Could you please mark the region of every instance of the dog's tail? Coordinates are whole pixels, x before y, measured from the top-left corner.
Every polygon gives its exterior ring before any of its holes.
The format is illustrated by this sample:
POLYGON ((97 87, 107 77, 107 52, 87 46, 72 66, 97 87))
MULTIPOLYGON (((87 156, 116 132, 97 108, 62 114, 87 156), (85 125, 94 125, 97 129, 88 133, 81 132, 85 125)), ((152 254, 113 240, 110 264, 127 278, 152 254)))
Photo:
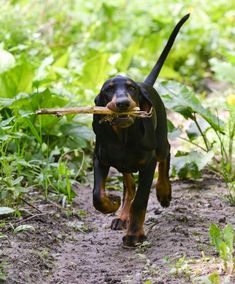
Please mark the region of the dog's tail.
POLYGON ((189 18, 190 14, 187 14, 178 22, 170 36, 165 47, 160 56, 157 62, 150 73, 147 77, 144 82, 145 83, 149 85, 153 86, 157 78, 166 59, 171 49, 177 35, 179 31, 182 26, 186 21, 189 18))

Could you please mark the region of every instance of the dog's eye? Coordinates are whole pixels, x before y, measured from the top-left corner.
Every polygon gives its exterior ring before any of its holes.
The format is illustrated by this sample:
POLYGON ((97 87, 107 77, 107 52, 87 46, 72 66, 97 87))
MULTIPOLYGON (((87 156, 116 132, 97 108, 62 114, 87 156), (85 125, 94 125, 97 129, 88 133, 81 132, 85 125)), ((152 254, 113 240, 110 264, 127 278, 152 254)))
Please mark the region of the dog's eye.
POLYGON ((127 87, 129 91, 133 91, 131 92, 135 91, 135 87, 132 85, 128 85, 127 87))
POLYGON ((105 90, 107 92, 112 92, 114 90, 114 86, 113 85, 109 85, 105 90))

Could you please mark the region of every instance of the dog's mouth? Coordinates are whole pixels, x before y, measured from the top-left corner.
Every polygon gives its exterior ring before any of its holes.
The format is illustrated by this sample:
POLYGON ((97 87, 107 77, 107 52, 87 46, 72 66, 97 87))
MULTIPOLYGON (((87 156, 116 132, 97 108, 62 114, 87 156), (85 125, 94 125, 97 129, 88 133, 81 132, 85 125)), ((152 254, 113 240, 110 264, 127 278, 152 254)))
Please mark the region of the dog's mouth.
POLYGON ((134 122, 134 118, 132 116, 126 115, 119 115, 118 117, 114 117, 111 122, 111 124, 119 128, 126 128, 131 126, 134 122))
POLYGON ((126 128, 132 125, 134 122, 135 117, 132 116, 128 114, 122 114, 120 113, 116 115, 107 115, 103 117, 99 120, 99 124, 106 122, 107 122, 111 125, 120 128, 126 128))
POLYGON ((114 114, 112 115, 107 115, 100 119, 99 123, 107 122, 111 123, 109 124, 118 128, 125 128, 130 127, 134 122, 135 118, 136 117, 132 115, 132 110, 133 112, 140 109, 136 105, 132 105, 132 106, 122 111, 121 112, 114 104, 110 103, 109 103, 105 106, 110 110, 114 112, 114 114))

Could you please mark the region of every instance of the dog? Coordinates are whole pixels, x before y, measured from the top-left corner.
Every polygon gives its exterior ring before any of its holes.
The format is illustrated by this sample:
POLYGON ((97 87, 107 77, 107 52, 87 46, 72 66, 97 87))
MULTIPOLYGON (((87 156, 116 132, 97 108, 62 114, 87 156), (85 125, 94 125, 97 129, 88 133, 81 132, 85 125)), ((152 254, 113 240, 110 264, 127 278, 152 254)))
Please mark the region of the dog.
POLYGON ((92 124, 96 137, 93 162, 94 164, 94 176, 93 205, 99 211, 106 214, 116 212, 120 206, 121 202, 120 198, 111 194, 106 194, 105 187, 106 180, 110 167, 116 168, 119 172, 123 174, 124 187, 122 208, 118 217, 113 220, 111 224, 111 229, 115 230, 126 229, 126 234, 123 238, 123 245, 129 247, 134 247, 139 244, 143 243, 146 239, 144 232, 144 223, 147 205, 150 191, 156 166, 158 162, 158 178, 156 186, 156 190, 157 198, 162 207, 169 207, 171 199, 171 184, 169 179, 170 157, 170 147, 167 136, 167 121, 165 107, 159 95, 153 86, 170 51, 176 37, 181 27, 189 17, 188 13, 177 24, 171 34, 164 49, 152 70, 143 83, 138 83, 128 77, 122 76, 117 76, 106 81, 95 99, 95 106, 105 106, 120 115, 113 119, 106 121, 103 115, 94 114, 92 124), (121 114, 130 111, 138 107, 141 110, 148 112, 152 111, 151 117, 147 118, 139 118, 121 114), (138 187, 136 191, 133 173, 138 171, 138 187))

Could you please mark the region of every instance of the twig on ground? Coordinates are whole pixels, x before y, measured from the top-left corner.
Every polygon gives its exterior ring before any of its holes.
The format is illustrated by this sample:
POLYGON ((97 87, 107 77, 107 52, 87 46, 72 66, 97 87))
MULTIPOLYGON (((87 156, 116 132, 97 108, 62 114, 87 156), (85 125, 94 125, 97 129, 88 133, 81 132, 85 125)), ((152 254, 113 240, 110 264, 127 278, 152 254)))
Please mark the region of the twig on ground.
POLYGON ((16 224, 20 224, 28 221, 35 218, 47 215, 52 215, 56 213, 57 212, 46 212, 37 214, 34 215, 18 221, 17 220, 16 224))
POLYGON ((42 211, 27 201, 23 198, 21 196, 21 200, 28 205, 36 210, 37 212, 42 213, 42 211))
POLYGON ((15 229, 14 226, 18 226, 19 225, 35 218, 47 215, 52 215, 57 213, 55 212, 43 212, 45 213, 40 213, 33 215, 21 220, 19 220, 13 223, 12 222, 8 223, 8 225, 4 227, 4 228, 3 232, 7 232, 10 229, 14 230, 15 229))

